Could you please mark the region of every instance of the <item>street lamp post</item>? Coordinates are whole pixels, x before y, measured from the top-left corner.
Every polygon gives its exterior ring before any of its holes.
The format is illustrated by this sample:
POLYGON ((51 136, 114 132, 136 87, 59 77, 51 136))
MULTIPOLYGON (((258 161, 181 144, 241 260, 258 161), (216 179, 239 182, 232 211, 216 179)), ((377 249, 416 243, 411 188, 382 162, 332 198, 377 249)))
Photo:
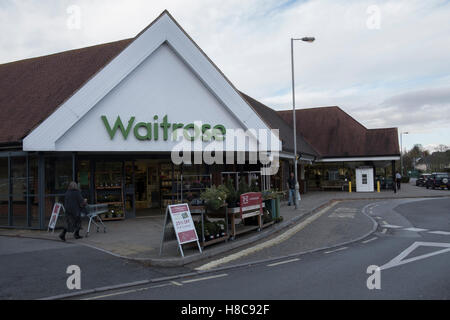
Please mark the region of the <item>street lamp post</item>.
POLYGON ((291 60, 292 82, 292 88, 293 110, 293 124, 294 146, 294 165, 295 187, 295 192, 294 199, 295 209, 298 209, 298 200, 297 195, 299 192, 298 174, 297 169, 297 162, 298 158, 297 153, 296 125, 295 108, 295 87, 294 66, 294 62, 293 45, 294 41, 300 40, 306 42, 312 42, 316 39, 313 37, 305 37, 301 38, 291 38, 291 60))
POLYGON ((401 149, 400 152, 401 150, 400 157, 400 172, 402 176, 404 175, 403 168, 403 154, 402 156, 403 151, 402 142, 402 138, 403 134, 409 134, 409 132, 401 132, 400 137, 400 145, 401 149))

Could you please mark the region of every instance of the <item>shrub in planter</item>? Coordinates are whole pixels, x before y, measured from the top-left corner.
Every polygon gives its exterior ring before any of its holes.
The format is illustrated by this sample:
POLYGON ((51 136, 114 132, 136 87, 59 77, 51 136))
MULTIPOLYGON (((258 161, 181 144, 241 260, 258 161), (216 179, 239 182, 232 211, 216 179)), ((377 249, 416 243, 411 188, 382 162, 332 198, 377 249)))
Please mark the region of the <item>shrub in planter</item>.
POLYGON ((216 225, 212 222, 205 222, 205 241, 212 240, 216 237, 216 225))
POLYGON ((219 221, 217 221, 216 224, 219 235, 219 237, 222 237, 226 235, 225 226, 226 228, 225 223, 225 221, 223 220, 219 221))
POLYGON ((208 209, 212 211, 216 211, 224 205, 225 203, 226 198, 227 194, 227 190, 225 186, 223 185, 222 185, 218 187, 212 186, 211 188, 207 188, 204 192, 201 193, 200 198, 205 201, 205 203, 208 209))
POLYGON ((232 183, 229 179, 225 185, 225 186, 227 190, 226 202, 227 202, 229 208, 233 208, 238 206, 239 197, 237 192, 232 183))
POLYGON ((242 194, 247 193, 251 191, 249 186, 248 185, 245 181, 246 180, 242 179, 241 180, 239 184, 238 195, 238 200, 242 194))
POLYGON ((257 192, 259 191, 259 187, 257 183, 257 180, 256 179, 252 179, 251 183, 249 189, 250 187, 250 192, 257 192))

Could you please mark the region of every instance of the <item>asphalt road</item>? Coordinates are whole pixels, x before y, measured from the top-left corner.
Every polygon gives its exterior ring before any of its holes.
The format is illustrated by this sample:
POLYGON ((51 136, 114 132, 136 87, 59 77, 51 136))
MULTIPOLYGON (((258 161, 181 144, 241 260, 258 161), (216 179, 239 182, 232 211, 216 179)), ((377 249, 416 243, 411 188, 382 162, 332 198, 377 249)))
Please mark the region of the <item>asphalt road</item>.
MULTIPOLYGON (((381 224, 377 232, 364 239, 348 245, 254 265, 250 264, 245 267, 233 268, 177 280, 84 296, 85 299, 250 299, 423 299, 450 299, 450 198, 428 200, 392 200, 374 203, 366 208, 368 213, 381 224), (375 274, 367 272, 369 266, 380 266, 379 281, 372 280, 375 274), (367 285, 369 276, 369 284, 380 286, 370 290, 367 285)), ((291 238, 275 246, 274 251, 286 247, 295 247, 297 238, 291 238)), ((251 256, 246 256, 245 261, 251 264, 251 256)), ((261 258, 256 254, 255 261, 261 258)))
POLYGON ((81 272, 81 290, 113 285, 165 276, 187 271, 183 268, 165 270, 154 268, 149 268, 137 263, 127 261, 85 246, 56 241, 9 237, 0 237, 0 300, 19 299, 36 299, 74 292, 67 288, 66 282, 70 274, 66 273, 68 265, 79 265, 81 272))
MULTIPOLYGON (((372 202, 363 201, 343 202, 326 211, 318 218, 283 241, 217 266, 228 268, 199 275, 75 297, 79 299, 234 299, 438 299, 450 299, 450 198, 427 200, 395 200, 372 202), (347 241, 370 231, 372 220, 362 213, 362 209, 380 224, 376 232, 357 242, 304 254, 308 250, 347 241), (369 290, 367 286, 368 277, 367 268, 372 265, 381 267, 380 282, 381 288, 369 290), (254 263, 271 257, 271 261, 254 263), (232 267, 237 264, 245 265, 240 267, 232 267)), ((73 292, 66 287, 68 265, 78 265, 82 271, 81 284, 83 290, 189 272, 191 268, 199 268, 201 264, 180 268, 157 269, 120 259, 81 245, 52 241, 4 237, 0 237, 0 299, 35 299, 73 292)), ((276 235, 267 241, 274 241, 276 235)))

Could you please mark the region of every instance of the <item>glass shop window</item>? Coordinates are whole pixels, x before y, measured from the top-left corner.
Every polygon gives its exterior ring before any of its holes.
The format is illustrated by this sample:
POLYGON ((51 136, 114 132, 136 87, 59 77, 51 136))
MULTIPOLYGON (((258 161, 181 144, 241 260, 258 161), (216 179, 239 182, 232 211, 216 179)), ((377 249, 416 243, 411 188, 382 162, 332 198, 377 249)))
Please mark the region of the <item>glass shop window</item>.
POLYGON ((45 187, 46 194, 64 194, 67 190, 69 184, 72 179, 72 157, 49 157, 45 159, 45 179, 46 189, 45 187))
POLYGON ((339 174, 338 170, 329 170, 328 173, 328 180, 333 181, 339 180, 339 174))

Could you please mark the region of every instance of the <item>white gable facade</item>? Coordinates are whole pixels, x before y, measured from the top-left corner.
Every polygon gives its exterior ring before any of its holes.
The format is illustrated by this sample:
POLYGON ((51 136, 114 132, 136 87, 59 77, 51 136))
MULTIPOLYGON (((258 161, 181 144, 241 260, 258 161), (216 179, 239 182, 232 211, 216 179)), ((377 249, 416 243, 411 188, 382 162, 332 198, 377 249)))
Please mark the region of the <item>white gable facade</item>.
MULTIPOLYGON (((187 139, 194 137, 199 140, 202 150, 213 144, 226 151, 254 151, 253 146, 260 143, 276 151, 281 151, 281 143, 278 138, 223 75, 178 25, 168 13, 164 13, 145 30, 126 48, 73 95, 23 140, 23 151, 144 152, 170 152, 181 142, 173 138, 178 133, 179 137, 187 139), (248 141, 243 147, 233 141, 233 135, 237 129, 241 137, 245 131, 248 141), (261 142, 260 130, 267 132, 269 136, 261 142)), ((193 148, 194 142, 190 142, 193 148)))

